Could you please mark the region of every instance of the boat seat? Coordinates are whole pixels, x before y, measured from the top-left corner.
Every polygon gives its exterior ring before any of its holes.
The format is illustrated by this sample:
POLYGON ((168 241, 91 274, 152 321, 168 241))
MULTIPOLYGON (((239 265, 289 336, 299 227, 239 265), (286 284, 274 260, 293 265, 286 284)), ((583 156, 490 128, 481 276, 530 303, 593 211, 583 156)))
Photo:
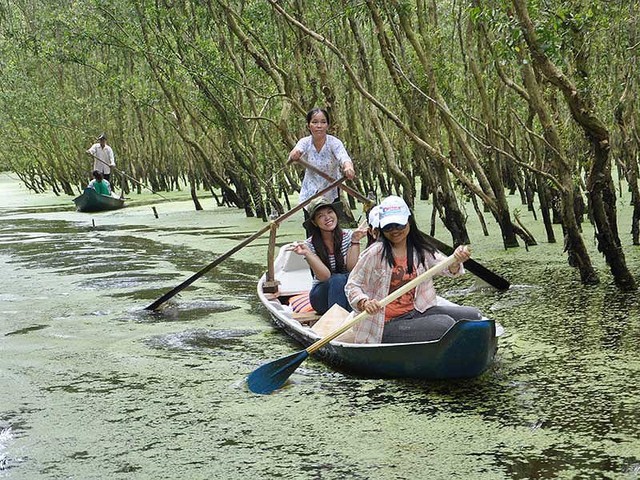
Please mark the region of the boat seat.
POLYGON ((275 279, 281 283, 278 288, 280 296, 290 296, 306 292, 310 290, 312 285, 312 278, 310 269, 305 259, 291 250, 292 244, 286 244, 281 247, 275 260, 274 265, 274 269, 275 279))
POLYGON ((298 321, 302 325, 312 326, 322 317, 314 311, 313 312, 297 313, 292 313, 292 318, 298 321))

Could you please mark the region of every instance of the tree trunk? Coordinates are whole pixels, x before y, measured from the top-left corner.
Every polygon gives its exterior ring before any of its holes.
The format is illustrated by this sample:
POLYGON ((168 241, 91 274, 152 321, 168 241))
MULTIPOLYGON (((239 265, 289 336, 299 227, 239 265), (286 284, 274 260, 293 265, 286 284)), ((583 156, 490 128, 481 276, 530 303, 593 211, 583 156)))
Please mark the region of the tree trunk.
MULTIPOLYGON (((604 254, 618 287, 625 291, 638 289, 636 283, 627 266, 618 234, 615 201, 615 188, 612 181, 609 154, 610 143, 608 130, 602 121, 595 117, 592 107, 575 86, 549 59, 540 44, 533 24, 529 16, 526 0, 512 0, 524 37, 533 57, 535 67, 539 69, 552 84, 559 88, 562 93, 574 119, 583 130, 593 149, 593 160, 587 181, 587 192, 590 200, 589 204, 595 224, 599 251, 604 254)), ((566 197, 570 192, 563 192, 566 197)), ((565 203, 564 212, 568 211, 565 203)))

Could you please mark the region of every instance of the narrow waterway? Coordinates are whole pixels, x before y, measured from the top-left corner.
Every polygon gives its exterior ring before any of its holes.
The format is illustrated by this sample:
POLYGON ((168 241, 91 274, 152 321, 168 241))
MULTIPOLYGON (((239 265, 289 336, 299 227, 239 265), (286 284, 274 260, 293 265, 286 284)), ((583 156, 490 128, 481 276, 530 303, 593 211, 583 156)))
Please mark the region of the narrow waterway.
MULTIPOLYGON (((184 479, 312 478, 317 479, 576 479, 640 479, 640 295, 620 293, 614 288, 586 224, 585 233, 604 282, 599 287, 582 287, 575 272, 566 266, 561 244, 549 245, 527 211, 520 214, 542 244, 503 252, 498 231, 492 224, 492 237, 484 238, 471 220, 475 259, 509 279, 514 286, 504 294, 478 287, 471 274, 458 281, 438 281, 439 292, 456 302, 476 305, 506 328, 494 366, 478 379, 450 382, 365 379, 341 374, 310 358, 293 374, 291 385, 269 396, 252 395, 245 387, 244 377, 263 362, 292 353, 301 348, 272 326, 255 293, 256 281, 265 268, 267 237, 243 249, 172 300, 163 313, 147 313, 144 307, 265 225, 259 220, 245 218, 242 210, 218 208, 210 198, 203 201, 205 210, 196 213, 186 191, 169 203, 150 195, 134 196, 125 209, 97 214, 76 213, 70 198, 30 194, 11 175, 0 175, 0 374, 0 478, 35 479, 179 478, 184 479), (155 218, 150 206, 156 206, 160 218, 155 218)), ((620 220, 628 263, 640 279, 640 248, 631 246, 627 217, 620 220)), ((300 218, 293 218, 281 227, 280 243, 301 237, 300 218)), ((421 203, 416 210, 419 224, 427 226, 431 207, 421 203)), ((628 198, 620 201, 621 216, 628 207, 628 198)))

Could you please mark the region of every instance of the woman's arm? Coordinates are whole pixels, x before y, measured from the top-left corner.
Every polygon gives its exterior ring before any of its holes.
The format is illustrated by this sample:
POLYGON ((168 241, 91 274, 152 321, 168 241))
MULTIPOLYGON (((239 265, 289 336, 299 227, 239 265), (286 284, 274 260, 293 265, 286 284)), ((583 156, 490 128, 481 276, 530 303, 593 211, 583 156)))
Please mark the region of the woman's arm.
POLYGON ((355 178, 355 172, 354 165, 352 160, 348 154, 346 149, 342 141, 336 137, 332 135, 332 152, 335 157, 339 160, 344 175, 347 179, 352 180, 355 178))
POLYGON ((289 154, 288 159, 288 163, 294 161, 296 161, 300 159, 303 153, 302 150, 300 150, 296 148, 293 148, 289 154))
POLYGON ((311 250, 306 242, 301 242, 294 245, 293 249, 294 253, 304 256, 305 259, 317 279, 322 282, 327 280, 331 277, 331 272, 329 269, 315 253, 311 251, 311 250))
POLYGON ((351 161, 347 161, 342 165, 344 176, 348 178, 346 179, 353 180, 355 177, 355 170, 352 162, 351 161))
POLYGON ((366 226, 361 226, 352 232, 350 240, 350 246, 348 250, 345 262, 346 267, 349 272, 354 268, 357 262, 360 255, 361 250, 363 250, 361 243, 362 239, 366 237, 367 233, 366 226))
POLYGON ((304 137, 299 139, 295 146, 289 153, 287 163, 299 160, 303 156, 305 152, 305 148, 309 141, 309 137, 304 137))
POLYGON ((371 301, 370 292, 375 291, 374 278, 378 278, 374 274, 377 263, 377 255, 380 255, 380 248, 376 248, 376 246, 372 246, 361 255, 353 269, 350 273, 345 289, 345 293, 350 304, 356 311, 363 311, 364 307, 364 301, 371 301))

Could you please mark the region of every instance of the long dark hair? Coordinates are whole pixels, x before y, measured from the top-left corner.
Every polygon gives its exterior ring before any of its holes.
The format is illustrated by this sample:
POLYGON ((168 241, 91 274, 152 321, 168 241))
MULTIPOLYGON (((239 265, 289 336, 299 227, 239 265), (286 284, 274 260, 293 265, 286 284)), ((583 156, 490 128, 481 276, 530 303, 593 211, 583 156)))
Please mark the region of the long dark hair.
MULTIPOLYGON (((426 235, 418 228, 413 213, 408 217, 408 222, 410 229, 406 238, 407 246, 407 267, 408 273, 413 273, 414 269, 414 252, 416 252, 418 257, 418 262, 427 268, 425 252, 433 254, 437 251, 429 242, 426 235)), ((387 260, 388 266, 394 267, 394 260, 391 242, 386 237, 382 231, 378 240, 383 242, 382 258, 387 260)))
POLYGON ((348 273, 342 252, 343 232, 338 224, 332 233, 335 264, 335 272, 331 271, 331 267, 329 259, 329 254, 322 239, 320 228, 312 222, 310 222, 310 229, 312 233, 311 238, 316 253, 323 263, 332 273, 348 273))
POLYGON ((315 114, 319 113, 323 113, 327 121, 327 124, 330 125, 331 123, 329 114, 326 109, 318 108, 314 108, 310 110, 309 110, 306 115, 306 123, 308 127, 308 125, 315 114))

